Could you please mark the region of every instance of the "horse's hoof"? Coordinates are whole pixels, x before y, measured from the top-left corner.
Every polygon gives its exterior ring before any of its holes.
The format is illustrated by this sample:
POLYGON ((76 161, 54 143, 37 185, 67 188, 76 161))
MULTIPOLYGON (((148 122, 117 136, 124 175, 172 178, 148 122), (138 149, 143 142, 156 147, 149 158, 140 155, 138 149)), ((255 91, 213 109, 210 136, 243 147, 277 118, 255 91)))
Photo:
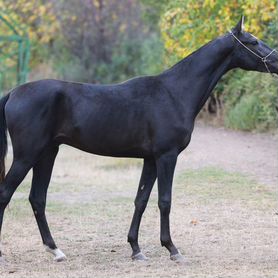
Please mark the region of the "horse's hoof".
POLYGON ((140 252, 136 254, 131 256, 132 260, 135 261, 146 261, 149 259, 141 252, 140 252))
POLYGON ((61 253, 62 254, 59 254, 54 257, 54 261, 59 262, 65 261, 66 260, 66 256, 60 249, 61 253))
POLYGON ((186 261, 184 255, 183 257, 179 251, 178 253, 170 256, 170 259, 173 261, 177 263, 184 264, 186 261))
POLYGON ((54 261, 59 262, 65 261, 66 260, 66 256, 59 248, 53 249, 52 249, 47 246, 46 247, 46 251, 49 252, 54 255, 54 261))

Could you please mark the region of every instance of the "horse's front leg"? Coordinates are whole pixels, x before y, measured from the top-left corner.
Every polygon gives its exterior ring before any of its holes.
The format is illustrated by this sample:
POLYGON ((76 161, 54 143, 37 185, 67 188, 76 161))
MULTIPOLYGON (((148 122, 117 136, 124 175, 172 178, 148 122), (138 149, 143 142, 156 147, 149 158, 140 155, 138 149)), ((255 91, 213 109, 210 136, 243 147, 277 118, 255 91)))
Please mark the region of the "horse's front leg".
POLYGON ((158 180, 158 205, 160 210, 161 230, 160 238, 162 247, 163 245, 169 250, 171 259, 178 262, 183 262, 184 260, 183 256, 179 252, 173 243, 171 238, 170 231, 169 215, 170 213, 171 205, 172 185, 174 172, 177 159, 177 152, 173 151, 162 155, 156 160, 158 180))

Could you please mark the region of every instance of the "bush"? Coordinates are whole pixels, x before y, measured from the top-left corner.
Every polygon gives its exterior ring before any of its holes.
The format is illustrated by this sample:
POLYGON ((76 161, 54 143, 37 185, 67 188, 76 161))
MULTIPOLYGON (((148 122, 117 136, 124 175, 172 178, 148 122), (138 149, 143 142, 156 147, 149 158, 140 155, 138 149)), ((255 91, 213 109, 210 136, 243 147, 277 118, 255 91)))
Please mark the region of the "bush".
POLYGON ((266 74, 252 72, 248 72, 241 76, 241 71, 236 71, 231 77, 228 83, 224 86, 225 102, 225 125, 230 128, 246 130, 258 130, 263 131, 275 128, 277 127, 277 122, 278 118, 277 111, 277 80, 266 74))

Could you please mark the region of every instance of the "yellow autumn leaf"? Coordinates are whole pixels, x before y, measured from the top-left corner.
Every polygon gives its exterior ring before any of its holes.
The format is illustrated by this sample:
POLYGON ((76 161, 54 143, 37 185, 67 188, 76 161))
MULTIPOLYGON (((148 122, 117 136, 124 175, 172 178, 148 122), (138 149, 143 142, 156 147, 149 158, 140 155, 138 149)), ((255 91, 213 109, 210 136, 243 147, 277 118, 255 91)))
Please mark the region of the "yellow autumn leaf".
POLYGON ((182 58, 195 50, 208 41, 224 33, 235 25, 238 21, 241 15, 247 16, 247 22, 246 26, 248 30, 258 36, 262 35, 269 22, 277 22, 277 4, 276 0, 233 0, 229 1, 217 0, 207 0, 201 1, 187 0, 185 5, 184 1, 176 0, 172 0, 166 10, 165 14, 161 17, 160 28, 167 54, 168 53, 177 60, 182 58), (175 48, 173 41, 175 37, 175 48))

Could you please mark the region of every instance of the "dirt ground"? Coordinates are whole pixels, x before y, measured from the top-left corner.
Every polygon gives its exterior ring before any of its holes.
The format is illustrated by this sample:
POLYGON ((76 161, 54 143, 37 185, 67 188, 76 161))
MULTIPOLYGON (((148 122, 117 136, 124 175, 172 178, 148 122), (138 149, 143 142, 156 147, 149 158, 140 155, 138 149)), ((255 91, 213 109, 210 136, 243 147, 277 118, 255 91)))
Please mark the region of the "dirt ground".
MULTIPOLYGON (((126 239, 133 211, 133 201, 136 192, 142 164, 140 160, 111 158, 95 156, 65 146, 61 147, 54 169, 48 197, 47 215, 51 230, 57 244, 67 256, 67 262, 54 263, 52 256, 43 250, 39 233, 30 206, 27 201, 31 175, 28 175, 16 193, 6 212, 3 225, 2 246, 5 262, 0 263, 0 277, 253 277, 278 277, 278 211, 277 206, 278 158, 278 135, 237 132, 198 124, 195 128, 191 143, 187 149, 180 155, 175 176, 171 220, 172 237, 178 248, 186 258, 186 263, 181 265, 170 261, 168 252, 159 245, 159 212, 157 206, 157 191, 155 187, 143 218, 140 233, 140 241, 142 249, 149 258, 147 262, 132 262, 130 258, 131 251, 126 239)), ((8 159, 10 162, 11 154, 10 150, 8 159)))

